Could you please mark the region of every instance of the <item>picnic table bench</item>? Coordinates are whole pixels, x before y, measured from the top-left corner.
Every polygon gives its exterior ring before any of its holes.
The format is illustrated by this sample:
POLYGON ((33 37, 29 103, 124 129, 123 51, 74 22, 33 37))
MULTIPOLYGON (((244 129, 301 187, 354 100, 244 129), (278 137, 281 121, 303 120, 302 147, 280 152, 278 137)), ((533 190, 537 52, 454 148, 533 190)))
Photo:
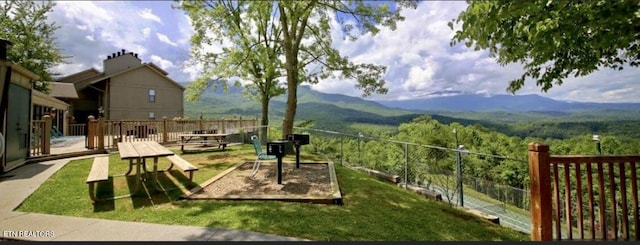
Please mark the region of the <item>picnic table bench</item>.
POLYGON ((100 157, 95 157, 93 162, 92 167, 87 178, 86 182, 88 185, 90 198, 94 203, 98 201, 95 195, 95 183, 103 181, 107 181, 109 177, 109 156, 98 156, 100 157))
POLYGON ((222 134, 218 133, 214 134, 206 133, 189 133, 187 134, 181 134, 177 135, 182 139, 180 140, 181 146, 181 151, 184 151, 184 146, 189 144, 193 145, 210 146, 221 148, 224 151, 229 142, 224 141, 229 134, 222 134))
POLYGON ((129 165, 131 170, 131 164, 136 165, 136 186, 132 193, 137 193, 142 188, 142 181, 147 181, 147 179, 142 177, 143 171, 145 176, 147 175, 146 164, 146 159, 153 159, 152 182, 156 190, 160 190, 158 187, 158 171, 157 167, 158 163, 158 158, 161 157, 174 155, 175 154, 155 141, 139 141, 137 142, 122 142, 118 143, 118 149, 121 159, 126 160, 132 159, 135 161, 129 161, 129 165), (141 169, 143 165, 145 169, 141 169))
POLYGON ((173 155, 171 156, 167 156, 171 163, 170 167, 166 170, 168 171, 172 169, 174 165, 177 166, 185 172, 189 172, 189 180, 193 182, 193 171, 197 171, 199 169, 198 168, 194 166, 184 159, 177 155, 173 155))

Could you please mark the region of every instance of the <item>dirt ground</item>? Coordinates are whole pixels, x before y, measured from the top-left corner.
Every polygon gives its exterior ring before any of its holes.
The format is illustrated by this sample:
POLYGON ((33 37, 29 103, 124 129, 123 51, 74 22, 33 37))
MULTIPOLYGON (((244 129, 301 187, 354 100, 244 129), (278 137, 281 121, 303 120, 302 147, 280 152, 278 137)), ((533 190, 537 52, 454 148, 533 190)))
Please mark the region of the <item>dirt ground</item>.
POLYGON ((307 164, 300 164, 300 168, 295 168, 295 163, 283 162, 282 184, 277 184, 277 162, 263 162, 254 176, 252 174, 253 162, 243 164, 223 177, 206 186, 201 190, 188 197, 195 199, 206 198, 245 197, 245 198, 276 197, 282 197, 284 196, 293 198, 314 197, 327 197, 332 195, 331 181, 328 164, 323 163, 307 164))

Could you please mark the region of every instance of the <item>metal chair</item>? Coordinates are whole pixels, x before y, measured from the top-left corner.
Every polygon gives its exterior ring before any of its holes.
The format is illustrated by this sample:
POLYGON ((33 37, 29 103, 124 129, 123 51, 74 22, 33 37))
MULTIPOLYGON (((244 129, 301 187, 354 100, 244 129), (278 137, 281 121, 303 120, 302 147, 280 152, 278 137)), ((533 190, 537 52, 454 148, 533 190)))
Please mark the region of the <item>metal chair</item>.
POLYGON ((260 141, 256 135, 252 135, 251 137, 252 143, 256 152, 256 159, 254 163, 251 175, 253 177, 257 172, 260 166, 261 161, 268 160, 273 160, 277 159, 275 155, 266 155, 268 154, 262 152, 260 141))

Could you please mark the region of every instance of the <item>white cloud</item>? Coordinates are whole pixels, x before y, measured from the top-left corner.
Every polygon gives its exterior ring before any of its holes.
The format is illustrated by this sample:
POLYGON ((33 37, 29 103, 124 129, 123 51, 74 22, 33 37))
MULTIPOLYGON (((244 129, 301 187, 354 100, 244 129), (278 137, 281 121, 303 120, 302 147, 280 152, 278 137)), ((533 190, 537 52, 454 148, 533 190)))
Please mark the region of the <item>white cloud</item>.
POLYGON ((189 44, 190 37, 192 36, 194 32, 193 28, 191 24, 192 22, 189 16, 181 12, 183 14, 178 14, 176 15, 178 19, 177 21, 178 25, 178 30, 181 36, 178 38, 177 43, 181 45, 185 45, 189 44))
POLYGON ((406 80, 402 86, 405 90, 413 92, 414 91, 424 91, 429 89, 435 86, 434 76, 436 71, 439 65, 425 57, 423 64, 418 64, 411 66, 409 73, 406 80))
MULTIPOLYGON (((52 21, 65 24, 70 23, 79 30, 86 33, 82 36, 91 35, 101 46, 102 50, 90 49, 94 52, 103 52, 103 57, 116 50, 123 49, 131 50, 141 55, 145 54, 148 44, 144 43, 143 34, 143 29, 153 25, 155 21, 146 19, 139 15, 139 10, 130 6, 128 2, 121 1, 109 2, 73 1, 59 1, 54 8, 52 17, 52 21)), ((67 29, 62 24, 62 28, 58 30, 58 35, 63 36, 72 34, 75 31, 67 29)), ((79 45, 69 39, 68 46, 79 45)))
MULTIPOLYGON (((523 70, 520 64, 499 65, 494 58, 489 57, 487 51, 476 51, 461 44, 451 47, 449 43, 454 33, 446 24, 466 8, 467 3, 462 1, 420 1, 418 9, 402 11, 406 21, 397 23, 397 30, 393 32, 383 27, 377 36, 363 35, 356 41, 345 40, 336 20, 331 21, 333 46, 355 63, 361 62, 387 66, 386 83, 389 93, 385 95, 373 95, 371 99, 391 99, 449 95, 460 92, 487 94, 504 94, 509 81, 521 77, 523 70)), ((189 39, 193 33, 190 19, 183 11, 171 9, 171 2, 155 2, 151 10, 147 2, 121 1, 106 2, 100 1, 58 1, 53 12, 49 14, 49 19, 62 27, 55 33, 63 54, 71 56, 67 64, 58 66, 53 69, 66 75, 92 67, 102 70, 102 61, 113 52, 123 49, 138 53, 142 60, 149 59, 168 71, 175 81, 193 80, 201 75, 204 65, 196 63, 183 63, 190 47, 189 39), (155 32, 157 38, 148 38, 155 32), (162 41, 170 45, 160 45, 162 41)), ((561 86, 555 86, 546 93, 542 93, 533 81, 527 81, 518 94, 538 94, 557 99, 577 101, 640 102, 640 85, 637 81, 640 70, 636 68, 626 67, 622 72, 604 69, 584 77, 568 77, 561 86)), ((311 86, 318 91, 358 96, 363 92, 354 88, 355 81, 330 78, 311 86)), ((229 45, 228 39, 221 44, 204 45, 205 52, 220 53, 223 47, 229 45)))
POLYGON ((60 1, 56 2, 55 11, 62 11, 68 20, 75 20, 78 22, 82 22, 86 25, 77 25, 87 28, 92 31, 98 26, 102 23, 108 23, 114 20, 108 10, 97 5, 96 6, 96 2, 86 1, 75 2, 67 1, 60 1))
POLYGON ((151 57, 150 58, 153 63, 156 64, 165 70, 177 67, 170 61, 162 58, 162 57, 155 55, 151 55, 151 57))
POLYGON ((168 44, 173 46, 177 46, 177 44, 169 39, 170 38, 165 35, 160 33, 156 33, 158 40, 160 40, 160 41, 168 44))
POLYGON ((202 75, 203 66, 200 64, 196 64, 194 65, 186 65, 182 68, 182 72, 188 75, 188 79, 189 81, 193 81, 202 75))
POLYGON ((90 68, 84 65, 86 64, 78 63, 74 63, 64 64, 65 63, 52 67, 51 70, 52 72, 61 74, 60 77, 72 74, 67 71, 79 71, 87 69, 89 69, 90 68))
POLYGON ((145 28, 142 30, 143 38, 146 39, 149 37, 151 30, 150 28, 145 28))
POLYGON ((139 16, 144 19, 150 20, 155 22, 162 23, 162 20, 157 15, 153 14, 151 9, 146 8, 138 12, 138 16, 139 16))

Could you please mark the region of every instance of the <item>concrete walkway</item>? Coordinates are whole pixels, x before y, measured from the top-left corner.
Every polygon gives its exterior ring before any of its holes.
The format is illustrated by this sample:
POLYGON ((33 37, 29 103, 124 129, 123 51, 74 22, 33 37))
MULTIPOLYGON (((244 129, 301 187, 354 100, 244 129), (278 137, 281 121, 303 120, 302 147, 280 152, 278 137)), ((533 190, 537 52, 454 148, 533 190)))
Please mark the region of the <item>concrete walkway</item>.
POLYGON ((167 225, 136 222, 128 222, 43 214, 18 212, 13 211, 46 180, 71 160, 83 158, 79 157, 24 165, 0 176, 0 236, 0 240, 59 241, 297 241, 301 239, 247 231, 176 225, 167 225))

